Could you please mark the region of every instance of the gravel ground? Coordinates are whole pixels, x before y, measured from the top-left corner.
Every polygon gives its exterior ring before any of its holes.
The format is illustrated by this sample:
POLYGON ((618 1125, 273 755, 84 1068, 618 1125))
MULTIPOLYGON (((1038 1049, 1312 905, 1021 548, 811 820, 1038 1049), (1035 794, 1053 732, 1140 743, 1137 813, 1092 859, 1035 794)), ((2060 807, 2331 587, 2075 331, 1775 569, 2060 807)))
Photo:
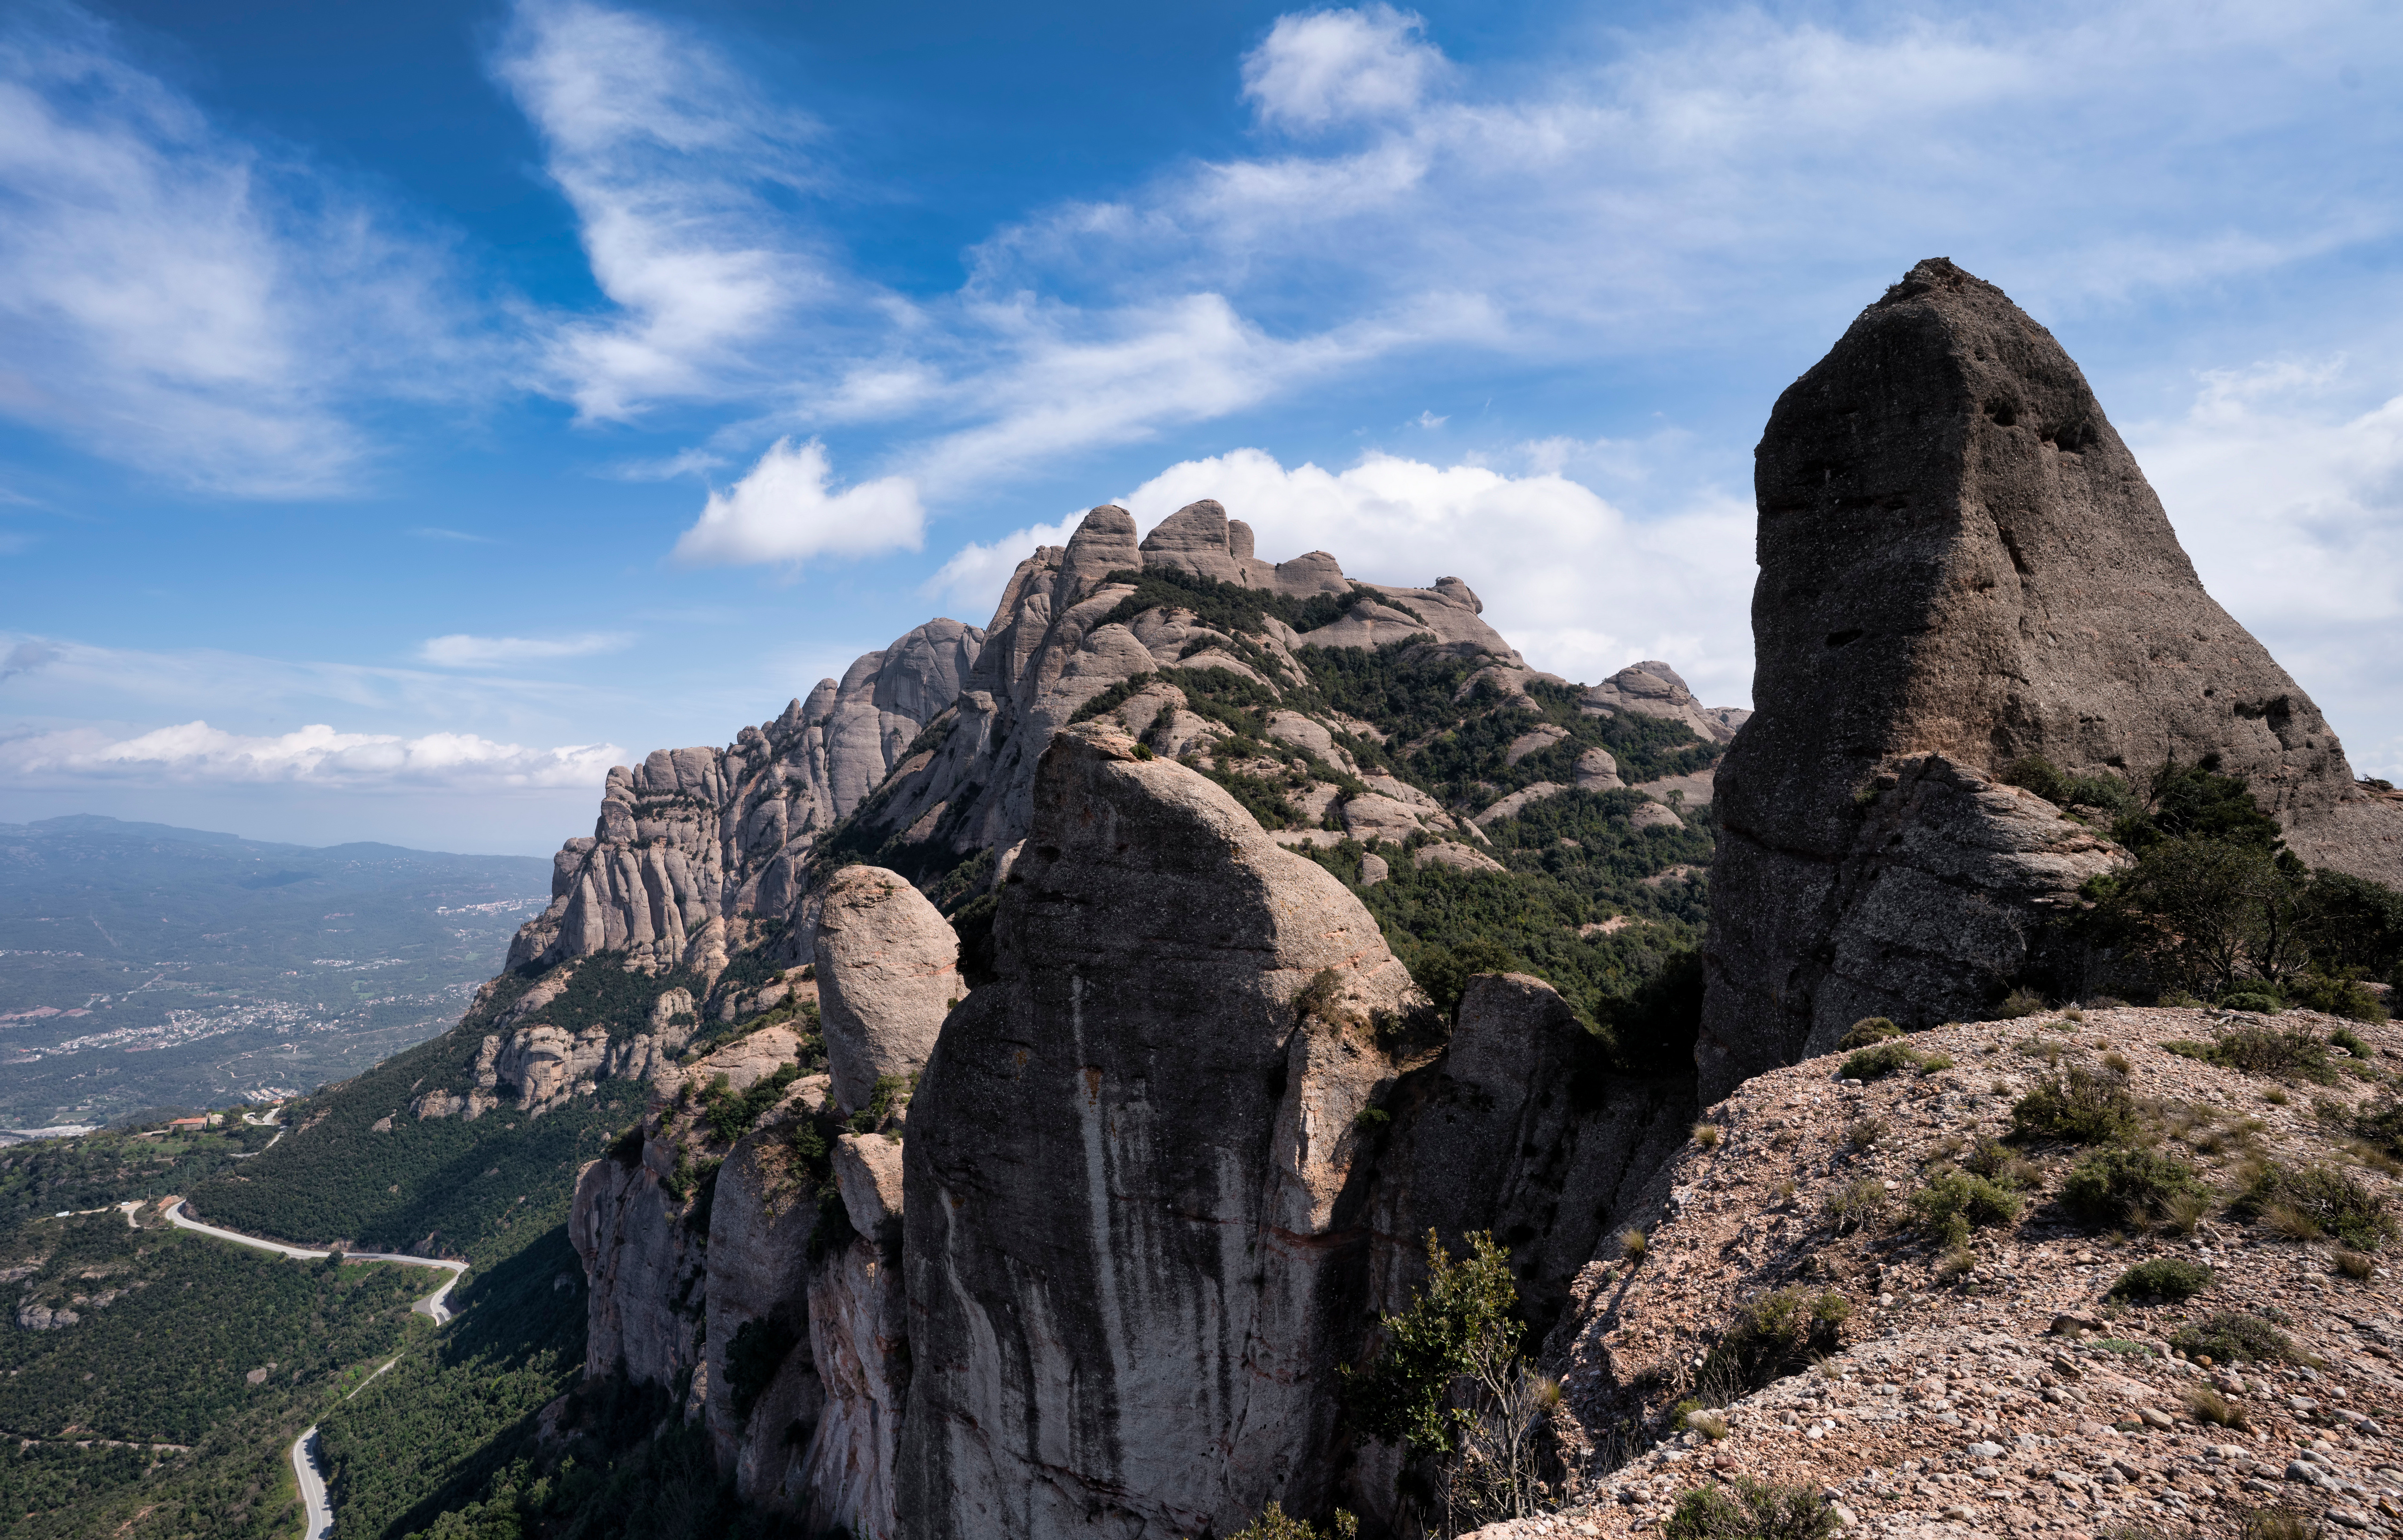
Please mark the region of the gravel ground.
POLYGON ((2403 1029, 2292 1012, 2271 1019, 2167 1008, 2119 1008, 1940 1028, 1906 1043, 1952 1065, 1854 1084, 1839 1081, 1840 1054, 1756 1078, 1705 1116, 1707 1128, 1656 1180, 1643 1213, 1644 1256, 1589 1265, 1549 1355, 1563 1375, 1581 1471, 1567 1510, 1478 1532, 1481 1538, 1655 1531, 1697 1483, 1736 1477, 1824 1491, 1847 1530, 1887 1534, 2232 1533, 2244 1509, 2295 1507, 2338 1530, 2403 1532, 2403 1315, 2386 1266, 2359 1281, 2338 1272, 2334 1241, 2300 1241, 2227 1209, 2255 1173, 2327 1165, 2395 1209, 2394 1163, 2351 1136, 2354 1115, 2389 1101, 2403 1061, 2403 1029), (1910 1217, 1910 1199, 1932 1170, 2009 1131, 2014 1102, 2069 1065, 2123 1077, 2143 1110, 2141 1144, 2190 1163, 2215 1196, 2188 1234, 2163 1223, 2105 1234, 2075 1220, 2058 1200, 2064 1176, 2094 1149, 2053 1142, 2017 1143, 2027 1196, 2017 1220, 1974 1230, 1971 1271, 1910 1217), (1841 1297, 1850 1309, 1832 1353, 1725 1407, 1723 1438, 1670 1430, 1671 1408, 1695 1391, 1696 1369, 1743 1306, 1788 1285, 1841 1297), (2241 1073, 2162 1049, 2244 1026, 2359 1033, 2369 1058, 2333 1051, 2334 1085, 2241 1073), (2170 1343, 2182 1325, 2233 1310, 2269 1320, 2292 1341, 2299 1362, 2191 1363, 2170 1343), (2113 1283, 2134 1263, 2175 1256, 2209 1266, 2211 1284, 2184 1303, 2109 1298, 2113 1283), (1867 1179, 1888 1196, 1882 1215, 1841 1234, 1828 1205, 1867 1179), (2243 1429, 2196 1421, 2189 1397, 2211 1390, 2243 1416, 2243 1429))

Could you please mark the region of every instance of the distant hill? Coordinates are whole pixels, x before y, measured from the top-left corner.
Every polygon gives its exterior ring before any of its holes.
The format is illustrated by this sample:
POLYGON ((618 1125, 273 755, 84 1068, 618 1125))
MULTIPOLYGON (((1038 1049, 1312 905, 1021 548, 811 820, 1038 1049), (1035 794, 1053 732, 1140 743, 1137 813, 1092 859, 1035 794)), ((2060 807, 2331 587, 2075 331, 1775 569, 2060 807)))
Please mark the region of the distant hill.
POLYGON ((480 981, 497 968, 511 932, 548 900, 549 863, 538 858, 424 852, 368 841, 317 848, 87 814, 0 825, 0 1128, 101 1122, 163 1103, 210 1106, 310 1089, 349 1075, 451 1025, 480 981))

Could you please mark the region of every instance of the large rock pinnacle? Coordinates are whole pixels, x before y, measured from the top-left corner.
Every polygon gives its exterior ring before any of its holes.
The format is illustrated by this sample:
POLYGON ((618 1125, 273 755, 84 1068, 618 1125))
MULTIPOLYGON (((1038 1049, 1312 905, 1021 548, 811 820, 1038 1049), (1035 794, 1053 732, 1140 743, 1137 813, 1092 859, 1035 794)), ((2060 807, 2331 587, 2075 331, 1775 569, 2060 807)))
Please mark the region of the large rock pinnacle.
POLYGON ((1345 1298, 1339 1278, 1366 1271, 1363 1178, 1376 1141, 1355 1119, 1397 1076, 1375 1021, 1424 1003, 1361 904, 1325 869, 1279 847, 1216 785, 1099 722, 1061 731, 1037 767, 1033 830, 1006 886, 996 928, 996 975, 948 1020, 912 1104, 904 1207, 913 1368, 898 1486, 902 1522, 919 1537, 1228 1533, 1273 1499, 1313 1512, 1330 1495, 1336 1359, 1356 1339, 1366 1302, 1345 1298))
POLYGON ((1993 780, 2021 756, 2039 755, 2075 774, 2203 759, 2245 778, 2307 859, 2391 880, 2399 863, 2390 811, 2358 794, 2340 745, 2308 696, 2203 590, 2158 499, 2065 350, 1998 289, 1940 258, 1923 262, 1856 319, 1831 352, 1780 396, 1757 452, 1756 708, 1720 765, 1716 795, 1724 834, 1714 872, 1709 986, 1701 1057, 1705 1101, 1750 1074, 1825 1049, 1860 1014, 1932 1021, 1976 1013, 2042 957, 2042 916, 2110 859, 2083 830, 1993 780))

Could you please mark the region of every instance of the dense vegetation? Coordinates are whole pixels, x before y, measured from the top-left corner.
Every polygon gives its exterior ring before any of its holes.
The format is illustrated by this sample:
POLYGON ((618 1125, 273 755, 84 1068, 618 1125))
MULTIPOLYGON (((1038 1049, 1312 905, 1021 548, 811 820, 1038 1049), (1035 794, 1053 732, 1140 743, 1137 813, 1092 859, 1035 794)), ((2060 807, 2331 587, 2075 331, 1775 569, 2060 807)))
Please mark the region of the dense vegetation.
POLYGON ((27 1222, 6 1234, 4 1273, 33 1267, 17 1283, 27 1300, 74 1308, 80 1319, 68 1328, 0 1331, 0 1530, 30 1537, 260 1537, 291 1533, 300 1518, 285 1451, 296 1434, 396 1353, 430 1334, 430 1324, 409 1309, 435 1282, 424 1269, 288 1260, 151 1224, 136 1231, 115 1213, 27 1222), (69 1440, 118 1440, 78 1450, 69 1440))
POLYGON ((102 1131, 76 1138, 39 1141, 0 1149, 0 1231, 9 1230, 36 1215, 93 1209, 184 1191, 213 1175, 230 1171, 273 1140, 275 1129, 243 1124, 229 1116, 229 1125, 215 1130, 146 1136, 129 1131, 102 1131))
POLYGON ((425 1351, 412 1353, 356 1397, 328 1413, 318 1424, 337 1513, 336 1540, 405 1535, 433 1524, 442 1510, 465 1505, 532 1443, 534 1414, 576 1383, 585 1353, 586 1297, 582 1269, 561 1226, 554 1226, 504 1262, 470 1272, 451 1298, 460 1317, 425 1351))
POLYGON ((2021 760, 2010 778, 2092 822, 2107 817, 2110 836, 2135 854, 2133 866, 2090 881, 2083 892, 2094 906, 2086 923, 2094 942, 2135 958, 2164 997, 2197 996, 2247 1008, 2276 1010, 2292 998, 2341 1015, 2378 1016, 2383 1011, 2357 980, 2403 978, 2403 896, 2378 883, 2329 870, 2313 871, 2284 846, 2278 825, 2257 807, 2243 778, 2219 773, 2215 757, 2193 765, 2167 762, 2144 780, 2113 774, 2071 781, 2041 759, 2021 760))
MULTIPOLYGON (((453 1031, 286 1110, 293 1131, 271 1150, 186 1192, 198 1216, 247 1232, 313 1245, 343 1241, 355 1248, 465 1256, 482 1267, 507 1256, 563 1220, 576 1172, 639 1112, 644 1089, 623 1081, 604 1081, 596 1094, 576 1096, 535 1118, 504 1105, 471 1122, 461 1116, 421 1119, 408 1112, 412 1098, 429 1089, 467 1087, 487 1021, 522 990, 524 980, 505 975, 508 984, 453 1031)), ((618 1011, 646 1011, 659 986, 607 995, 618 1011)), ((589 973, 632 978, 599 957, 578 968, 578 983, 589 973)), ((574 983, 552 1006, 577 1015, 587 1008, 574 983)))
POLYGON ((1125 624, 1154 608, 1174 607, 1192 612, 1200 625, 1238 635, 1264 635, 1271 616, 1297 631, 1306 632, 1341 618, 1361 602, 1371 602, 1419 618, 1410 605, 1354 581, 1341 595, 1318 594, 1302 600, 1271 590, 1225 582, 1167 568, 1113 571, 1104 581, 1132 586, 1134 590, 1094 625, 1125 624))

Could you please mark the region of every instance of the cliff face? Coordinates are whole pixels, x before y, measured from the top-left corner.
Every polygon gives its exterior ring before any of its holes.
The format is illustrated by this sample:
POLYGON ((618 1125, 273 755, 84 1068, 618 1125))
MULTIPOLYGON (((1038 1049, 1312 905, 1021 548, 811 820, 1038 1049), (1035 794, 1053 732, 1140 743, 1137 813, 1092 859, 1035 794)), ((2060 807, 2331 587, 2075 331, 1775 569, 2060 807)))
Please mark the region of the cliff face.
MULTIPOLYGON (((1215 504, 1196 505, 1139 544, 1122 509, 1095 508, 1068 545, 1022 562, 988 631, 948 701, 924 645, 863 661, 841 688, 876 709, 887 773, 864 796, 817 763, 851 740, 804 711, 721 750, 669 756, 612 778, 600 839, 564 852, 560 900, 520 938, 530 984, 499 1020, 474 1087, 429 1092, 420 1115, 546 1103, 614 1074, 644 1077, 655 1094, 637 1140, 584 1172, 573 1228, 590 1279, 591 1372, 677 1387, 745 1500, 868 1536, 1236 1529, 1267 1502, 1395 1513, 1392 1461, 1345 1446, 1336 1421, 1335 1369, 1365 1353, 1374 1310, 1401 1308, 1424 1273, 1424 1231, 1507 1230, 1540 1326, 1619 1205, 1618 1191, 1691 1110, 1686 1081, 1615 1085, 1566 1003, 1536 979, 1478 980, 1448 1035, 1344 882, 1285 847, 1382 839, 1393 859, 1495 872, 1486 825, 1575 787, 1626 795, 1618 759, 1590 740, 1619 712, 1717 727, 1662 664, 1632 669, 1590 695, 1526 669, 1456 578, 1422 590, 1357 586, 1323 552, 1271 567, 1215 504), (1417 747, 1331 707, 1301 648, 1417 640, 1436 700, 1493 746, 1440 798, 1407 779, 1417 747), (707 1077, 740 1060, 743 1086, 823 1052, 834 1075, 805 1078, 730 1146, 711 1126, 707 1077), (677 852, 695 897, 648 909, 649 942, 600 884, 623 857, 674 882, 677 852), (969 992, 955 933, 938 909, 987 890, 996 978, 969 992), (703 831, 751 828, 757 806, 827 808, 856 798, 848 825, 790 812, 709 855, 703 831), (1206 775, 1275 788, 1290 805, 1271 830, 1206 775), (646 1001, 639 1025, 580 1026, 613 988, 646 1001), (1503 795, 1476 778, 1554 762, 1553 779, 1503 795), (822 1002, 824 1036, 757 1024, 822 1002), (590 954, 590 915, 624 916, 590 954)), ((1639 796, 1615 815, 1636 834, 1678 815, 1639 796)), ((1644 756, 1691 739, 1652 726, 1628 740, 1644 756)), ((1693 806, 1692 776, 1632 789, 1693 806)))
POLYGON ((1716 772, 1723 839, 1715 874, 1702 1066, 1708 1093, 1828 1045, 1860 1014, 1886 1014, 1914 1025, 1976 1013, 2041 958, 2044 910, 2064 904, 2101 858, 2076 826, 2019 805, 1990 784, 2021 756, 2042 756, 2074 775, 2203 759, 2245 778, 2307 858, 2372 877, 2396 875, 2389 809, 2358 792, 2339 744, 2307 695, 2202 589, 2140 469, 2061 345, 1998 290, 1940 259, 1923 263, 1857 319, 1833 350, 1780 397, 1757 454, 1760 575, 1755 595, 1756 703, 1716 772), (1908 782, 1924 817, 1871 811, 1908 782))
POLYGON ((913 1105, 905 1214, 915 1375, 904 1434, 902 1516, 912 1535, 1149 1534, 1233 1528, 1272 1498, 1314 1510, 1325 1497, 1337 1341, 1355 1335, 1357 1317, 1337 1315, 1345 1255, 1366 1242, 1348 1182, 1370 1145, 1354 1120, 1399 1074, 1373 1023, 1408 1015, 1422 1000, 1358 901, 1320 867, 1278 848, 1232 798, 1188 770, 1137 755, 1123 733, 1087 728, 1058 736, 1043 759, 1028 850, 1014 867, 997 928, 997 978, 947 1021, 913 1105))
POLYGON ((513 942, 508 965, 550 964, 606 951, 624 951, 630 963, 655 972, 677 967, 712 977, 750 939, 757 922, 788 917, 806 884, 802 869, 814 844, 883 778, 929 719, 953 702, 985 639, 978 629, 940 619, 917 627, 888 648, 856 659, 840 682, 826 680, 772 722, 743 729, 732 746, 654 752, 640 767, 613 769, 592 838, 570 840, 554 859, 553 901, 513 942))

